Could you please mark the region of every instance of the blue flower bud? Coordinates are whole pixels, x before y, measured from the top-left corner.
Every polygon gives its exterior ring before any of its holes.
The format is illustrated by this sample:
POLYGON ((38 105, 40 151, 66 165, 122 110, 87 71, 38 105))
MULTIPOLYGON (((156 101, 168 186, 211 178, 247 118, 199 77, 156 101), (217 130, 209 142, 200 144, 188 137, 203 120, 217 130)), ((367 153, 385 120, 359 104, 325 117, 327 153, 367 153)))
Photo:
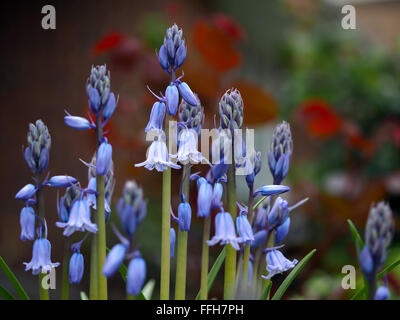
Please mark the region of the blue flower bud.
POLYGON ((46 239, 42 238, 35 240, 33 246, 32 255, 32 259, 29 263, 23 262, 26 266, 25 271, 32 270, 32 275, 37 275, 41 272, 44 273, 48 273, 53 268, 59 266, 59 263, 51 263, 51 243, 46 239))
POLYGON ((32 152, 30 148, 31 147, 26 147, 24 154, 24 158, 27 164, 31 171, 35 173, 36 171, 36 163, 34 158, 33 157, 32 152))
POLYGON ((162 68, 166 71, 168 71, 170 65, 169 63, 167 50, 164 44, 160 48, 158 55, 159 62, 162 68))
POLYGON ((266 237, 267 233, 265 229, 259 231, 254 234, 254 240, 255 241, 251 242, 251 248, 256 248, 262 244, 266 241, 266 237))
POLYGON ((121 244, 116 244, 110 251, 107 256, 103 267, 102 273, 108 278, 112 276, 118 269, 122 263, 125 257, 127 251, 127 247, 125 245, 121 244))
POLYGON ((47 183, 50 187, 55 187, 64 188, 69 187, 77 183, 77 179, 76 179, 73 177, 65 175, 57 175, 59 176, 54 176, 49 179, 47 183))
POLYGON ((361 266, 362 269, 366 277, 369 278, 374 268, 374 263, 369 249, 367 245, 365 245, 363 249, 360 253, 359 255, 359 259, 361 266))
POLYGON ((162 102, 158 102, 158 101, 153 104, 153 106, 151 112, 149 121, 145 129, 145 133, 151 130, 162 130, 163 126, 163 123, 165 115, 166 107, 164 103, 162 102))
POLYGON ((84 270, 84 259, 83 255, 79 252, 74 252, 76 253, 73 253, 70 259, 69 268, 69 282, 75 284, 79 284, 81 281, 83 276, 84 270))
POLYGON ((92 112, 96 115, 97 115, 100 109, 101 105, 100 96, 98 90, 95 88, 91 88, 89 92, 89 106, 92 112))
POLYGON ((277 244, 281 243, 288 233, 290 225, 290 217, 288 217, 284 223, 276 228, 275 233, 275 240, 276 244, 277 244))
POLYGON ((48 165, 49 159, 49 149, 45 148, 44 147, 41 151, 39 159, 38 168, 38 170, 39 174, 43 173, 46 169, 48 165))
POLYGON ((289 209, 288 202, 280 197, 278 197, 275 201, 273 206, 271 210, 268 215, 268 223, 269 229, 272 229, 277 227, 280 226, 285 223, 289 216, 290 211, 289 209))
POLYGON ((226 212, 221 212, 216 215, 215 220, 215 234, 213 238, 206 243, 210 246, 212 246, 219 242, 222 245, 230 244, 235 250, 239 250, 239 245, 242 241, 242 239, 236 235, 234 224, 230 213, 226 212))
POLYGON ((390 297, 390 293, 387 287, 385 286, 380 286, 376 291, 374 296, 374 300, 388 300, 390 297))
POLYGON ((169 59, 173 62, 174 61, 175 53, 175 47, 174 43, 172 39, 167 39, 165 43, 169 59))
POLYGON ((189 203, 187 202, 181 202, 178 208, 178 215, 180 230, 183 231, 188 231, 190 230, 191 218, 191 207, 189 203))
POLYGON ((209 216, 211 208, 212 199, 213 193, 213 189, 211 184, 207 182, 204 182, 200 184, 198 192, 198 196, 197 203, 198 207, 197 216, 206 218, 209 216))
POLYGON ((178 87, 180 93, 183 99, 189 104, 193 106, 197 106, 199 104, 198 100, 188 85, 184 82, 179 82, 178 87))
POLYGON ((96 162, 97 175, 105 175, 110 167, 112 160, 112 146, 105 140, 106 141, 102 142, 98 150, 96 162))
POLYGON ((174 116, 176 113, 178 108, 179 100, 179 93, 177 87, 173 84, 171 84, 167 87, 165 95, 166 99, 166 105, 167 111, 169 115, 174 116))
POLYGON ((133 258, 129 264, 127 274, 127 284, 126 288, 127 294, 132 295, 138 295, 142 289, 144 282, 146 278, 146 264, 144 260, 140 257, 135 257, 137 258, 133 258))
POLYGON ((25 207, 21 210, 20 215, 20 221, 21 231, 20 238, 22 241, 29 240, 34 240, 35 236, 35 216, 33 208, 29 207, 25 207))
POLYGON ((213 191, 211 208, 214 209, 220 208, 222 203, 223 187, 221 183, 217 182, 214 185, 213 191))
POLYGON ((267 196, 283 193, 290 191, 290 187, 281 185, 267 185, 257 189, 254 193, 254 197, 258 195, 267 196))
POLYGON ((114 112, 117 106, 115 96, 113 92, 112 91, 109 95, 107 102, 103 110, 103 116, 104 120, 106 120, 110 119, 114 112))
POLYGON ((65 124, 72 128, 79 130, 86 130, 92 127, 89 121, 85 118, 77 116, 65 116, 64 119, 65 124))
POLYGON ((15 196, 16 199, 25 201, 29 199, 33 196, 34 196, 37 190, 36 187, 32 184, 28 184, 18 191, 18 192, 15 196))
POLYGON ((176 237, 176 233, 174 229, 175 228, 170 228, 170 258, 172 259, 174 257, 174 253, 176 237))
POLYGON ((288 260, 279 250, 274 249, 274 250, 269 251, 266 257, 266 270, 270 273, 266 276, 262 275, 262 278, 267 279, 271 279, 274 275, 282 273, 288 270, 293 268, 297 263, 297 258, 292 261, 288 260))
POLYGON ((251 226, 248 220, 246 215, 239 215, 236 219, 236 225, 238 233, 243 243, 248 244, 254 241, 255 240, 251 226))
POLYGON ((175 70, 182 66, 186 58, 186 51, 185 41, 183 40, 177 50, 176 53, 174 61, 174 68, 175 70))
POLYGON ((214 180, 218 180, 224 176, 224 173, 225 175, 228 169, 229 165, 230 164, 225 164, 222 160, 221 163, 215 164, 212 168, 213 176, 214 180))

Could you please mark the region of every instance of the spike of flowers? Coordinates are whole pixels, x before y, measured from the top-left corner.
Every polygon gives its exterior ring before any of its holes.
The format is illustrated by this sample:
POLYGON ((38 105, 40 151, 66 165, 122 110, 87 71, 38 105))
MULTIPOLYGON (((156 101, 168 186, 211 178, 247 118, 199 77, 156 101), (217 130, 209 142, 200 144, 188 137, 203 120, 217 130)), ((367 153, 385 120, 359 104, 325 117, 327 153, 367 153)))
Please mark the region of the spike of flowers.
POLYGON ((235 89, 232 89, 227 91, 222 97, 219 103, 220 125, 222 129, 238 129, 242 128, 243 120, 243 101, 239 90, 235 89))
POLYGON ((42 120, 37 120, 35 124, 30 123, 27 137, 28 145, 25 150, 24 155, 25 160, 32 173, 36 174, 40 174, 44 172, 47 168, 49 160, 49 156, 51 144, 51 138, 47 127, 42 120))

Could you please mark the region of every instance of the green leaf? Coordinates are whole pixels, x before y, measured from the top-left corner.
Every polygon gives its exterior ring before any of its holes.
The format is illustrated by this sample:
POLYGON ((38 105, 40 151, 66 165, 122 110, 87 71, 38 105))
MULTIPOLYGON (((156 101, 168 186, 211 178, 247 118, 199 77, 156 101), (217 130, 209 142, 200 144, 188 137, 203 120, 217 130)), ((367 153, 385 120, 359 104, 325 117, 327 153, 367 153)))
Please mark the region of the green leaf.
POLYGON ((262 295, 260 300, 269 300, 270 296, 270 292, 272 287, 272 281, 269 281, 268 285, 267 286, 262 295))
POLYGON ((83 291, 81 291, 80 294, 81 300, 89 300, 89 299, 85 292, 83 291))
MULTIPOLYGON (((209 292, 210 291, 214 281, 224 261, 226 256, 226 247, 224 247, 221 251, 214 264, 208 274, 207 289, 208 294, 209 292)), ((198 300, 200 299, 200 291, 199 291, 195 299, 198 300)))
POLYGON ((287 289, 292 282, 298 274, 304 267, 306 264, 314 254, 316 251, 316 249, 314 249, 306 255, 297 265, 289 274, 282 283, 272 298, 272 300, 280 300, 287 289))
POLYGON ((6 300, 16 300, 16 298, 5 288, 1 285, 0 286, 0 296, 4 298, 6 300))
POLYGON ((254 210, 267 199, 267 196, 262 197, 253 207, 253 211, 254 210))
MULTIPOLYGON (((124 281, 125 282, 126 282, 127 272, 127 268, 125 264, 123 263, 122 263, 119 268, 118 270, 121 276, 124 281)), ((108 254, 110 250, 109 248, 106 248, 106 253, 108 254)))
POLYGON ((350 230, 352 234, 353 240, 357 249, 357 250, 361 250, 364 246, 364 243, 357 229, 354 225, 350 219, 347 220, 347 221, 349 225, 350 230))
POLYGON ((151 297, 153 293, 155 285, 155 281, 154 279, 150 279, 143 288, 142 291, 142 293, 146 299, 147 300, 151 300, 151 297))
POLYGON ((20 299, 25 300, 30 300, 29 296, 27 294, 15 276, 2 257, 0 255, 0 266, 3 270, 5 274, 10 281, 12 285, 20 299))

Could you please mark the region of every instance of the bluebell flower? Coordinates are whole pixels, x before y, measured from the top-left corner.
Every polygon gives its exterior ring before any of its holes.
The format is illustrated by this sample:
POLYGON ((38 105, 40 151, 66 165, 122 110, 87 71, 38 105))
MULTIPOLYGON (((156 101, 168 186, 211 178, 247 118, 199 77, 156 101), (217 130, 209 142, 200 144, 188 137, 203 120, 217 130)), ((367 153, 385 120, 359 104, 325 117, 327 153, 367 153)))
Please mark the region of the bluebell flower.
POLYGON ((51 269, 56 267, 60 265, 60 263, 51 263, 51 244, 47 239, 41 238, 34 241, 32 255, 32 259, 29 263, 23 262, 26 266, 25 271, 32 270, 32 275, 37 275, 41 272, 46 273, 52 270, 51 269))
POLYGON ((165 142, 161 139, 153 141, 149 148, 147 152, 147 157, 146 161, 136 164, 135 163, 135 167, 145 166, 146 169, 151 170, 155 169, 160 172, 165 170, 169 167, 176 169, 180 169, 180 166, 169 161, 169 156, 168 149, 165 142))
POLYGON ((373 272, 374 266, 374 262, 372 258, 372 256, 369 249, 367 245, 365 245, 363 249, 361 251, 359 255, 359 259, 361 267, 364 273, 367 277, 368 278, 370 278, 371 273, 373 272))
POLYGON ((34 124, 30 123, 27 137, 27 141, 28 145, 24 152, 24 158, 26 162, 32 173, 36 174, 40 174, 47 169, 48 164, 49 160, 49 156, 51 145, 51 138, 47 127, 41 120, 37 120, 34 124))
POLYGON ((181 95, 184 100, 189 104, 193 106, 195 106, 199 105, 199 102, 197 98, 192 91, 186 82, 180 82, 179 80, 178 84, 178 88, 181 95))
POLYGON ((290 217, 288 217, 284 223, 277 227, 276 226, 275 235, 275 240, 276 244, 280 244, 287 235, 290 227, 290 217))
POLYGON ((75 200, 79 199, 81 195, 80 191, 77 187, 73 186, 67 188, 65 193, 57 202, 57 210, 59 218, 61 222, 67 222, 69 218, 70 211, 75 200))
POLYGON ((171 158, 175 159, 183 164, 196 164, 200 163, 202 159, 202 154, 198 150, 198 137, 196 131, 192 129, 184 129, 180 131, 179 140, 178 151, 176 155, 171 155, 171 158))
POLYGON ((107 256, 102 270, 103 275, 104 275, 108 278, 112 276, 118 269, 122 263, 124 259, 128 249, 126 245, 119 243, 121 244, 116 244, 110 251, 107 256))
POLYGON ((255 196, 261 195, 262 196, 268 196, 283 193, 290 191, 290 187, 281 185, 268 185, 264 186, 255 190, 254 195, 255 196))
POLYGON ((68 115, 64 117, 64 120, 65 124, 74 129, 81 130, 87 130, 91 128, 92 126, 89 121, 85 118, 77 116, 74 116, 68 115))
POLYGON ((160 64, 165 71, 170 72, 170 67, 175 71, 183 64, 186 57, 186 51, 185 42, 182 37, 183 33, 182 29, 179 29, 175 23, 173 26, 167 29, 164 39, 164 42, 160 49, 159 56, 159 60, 160 64))
POLYGON ((73 185, 78 182, 75 178, 70 176, 64 175, 57 175, 59 176, 54 176, 50 178, 47 182, 47 186, 48 185, 51 187, 55 187, 64 188, 69 187, 73 185))
POLYGON ((192 212, 191 211, 191 207, 189 203, 185 201, 184 201, 182 202, 181 202, 178 208, 178 217, 180 229, 182 231, 190 231, 191 217, 192 212))
POLYGON ((166 71, 168 71, 170 66, 167 50, 165 45, 162 45, 160 48, 158 55, 159 62, 162 68, 166 71))
POLYGON ((69 268, 69 282, 75 284, 79 284, 81 281, 83 276, 84 270, 84 259, 83 255, 79 252, 74 252, 71 257, 70 259, 69 268))
POLYGON ((207 241, 208 246, 212 246, 219 242, 222 245, 230 244, 235 250, 239 250, 239 245, 242 241, 242 239, 236 235, 234 224, 230 213, 222 211, 216 215, 215 220, 215 234, 212 239, 207 241))
POLYGON ((380 286, 376 291, 374 296, 374 300, 388 300, 390 297, 390 293, 387 287, 388 286, 380 286))
POLYGON ((111 165, 112 159, 112 146, 106 140, 104 141, 103 141, 98 149, 96 164, 97 174, 100 175, 105 175, 108 171, 111 165))
POLYGON ((29 240, 34 240, 35 236, 35 214, 33 208, 29 207, 25 207, 21 210, 20 215, 20 221, 21 231, 20 238, 22 241, 29 240))
POLYGON ((179 100, 179 93, 177 87, 172 82, 167 88, 165 93, 166 103, 166 109, 169 115, 174 116, 176 113, 178 108, 179 100))
POLYGON ((174 256, 175 243, 176 239, 176 234, 175 229, 171 227, 170 230, 170 258, 172 259, 174 256))
POLYGON ((109 95, 106 105, 104 106, 103 113, 103 119, 106 120, 110 119, 114 112, 116 108, 117 104, 114 93, 112 91, 109 95))
POLYGON ((26 201, 32 197, 36 194, 37 188, 32 184, 28 184, 18 191, 18 192, 15 196, 16 199, 26 201))
POLYGON ((256 248, 262 244, 265 243, 266 239, 267 231, 264 229, 259 231, 254 234, 254 240, 255 241, 251 242, 251 248, 256 248))
MULTIPOLYGON (((103 110, 107 107, 109 99, 111 95, 110 86, 110 75, 107 70, 106 65, 99 65, 91 68, 91 72, 88 81, 87 80, 86 92, 89 99, 89 106, 92 111, 96 116, 103 110)), ((110 113, 110 109, 106 111, 106 116, 110 113)))
POLYGON ((127 284, 126 288, 127 294, 132 295, 138 295, 142 289, 144 282, 146 278, 146 264, 143 258, 139 257, 134 257, 130 262, 128 267, 127 276, 127 284))
POLYGON ((222 203, 223 187, 221 183, 217 182, 215 183, 214 184, 212 198, 211 205, 211 209, 216 209, 221 207, 222 203))
POLYGON ((204 179, 202 180, 198 179, 198 192, 197 205, 198 207, 197 216, 206 218, 208 217, 210 213, 213 195, 213 189, 211 184, 204 179))
POLYGON ((95 88, 91 88, 89 92, 89 106, 92 112, 96 115, 98 114, 100 110, 101 104, 100 96, 98 90, 95 88))
POLYGON ((268 215, 268 226, 270 230, 276 227, 281 225, 288 219, 290 211, 289 208, 288 202, 280 197, 277 197, 271 210, 268 215))
POLYGON ((274 275, 279 274, 291 269, 296 265, 298 261, 295 259, 291 261, 286 258, 279 250, 275 249, 268 251, 266 258, 266 270, 270 273, 266 276, 262 275, 262 278, 267 279, 271 279, 274 275))
POLYGON ((61 228, 65 228, 64 229, 63 235, 68 237, 69 236, 76 231, 82 231, 80 232, 87 231, 93 233, 97 233, 97 225, 90 221, 90 210, 88 201, 84 198, 82 199, 76 200, 72 206, 69 217, 68 222, 57 222, 56 225, 61 228))
POLYGON ((160 101, 156 101, 153 105, 150 116, 150 119, 145 129, 145 132, 148 132, 152 130, 162 130, 163 126, 164 116, 165 118, 166 107, 164 103, 160 101))
POLYGON ((253 232, 250 224, 248 220, 246 215, 239 214, 236 219, 236 225, 238 233, 244 244, 249 244, 255 240, 253 232))

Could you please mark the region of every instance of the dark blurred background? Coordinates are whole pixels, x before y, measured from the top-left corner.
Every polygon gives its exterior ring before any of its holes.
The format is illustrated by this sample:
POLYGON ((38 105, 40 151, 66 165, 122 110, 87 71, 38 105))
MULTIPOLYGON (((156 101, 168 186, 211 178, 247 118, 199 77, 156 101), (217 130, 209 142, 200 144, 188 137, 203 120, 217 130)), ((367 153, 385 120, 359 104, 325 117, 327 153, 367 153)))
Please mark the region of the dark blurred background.
MULTIPOLYGON (((37 278, 26 272, 22 263, 31 259, 32 243, 19 241, 19 212, 24 205, 13 199, 15 194, 32 177, 21 155, 29 123, 41 119, 47 124, 52 138, 50 167, 51 174, 67 174, 78 178, 84 186, 87 182, 87 169, 78 159, 89 161, 94 151, 94 135, 90 132, 79 132, 66 127, 63 121, 64 109, 75 115, 86 115, 88 111, 85 84, 92 65, 106 63, 111 72, 112 88, 120 97, 118 108, 110 124, 108 137, 113 145, 116 180, 113 203, 119 198, 125 181, 133 178, 143 187, 149 206, 147 218, 138 231, 137 240, 148 266, 148 279, 156 279, 154 298, 158 298, 158 284, 160 265, 160 217, 161 175, 132 165, 145 159, 146 146, 144 131, 154 98, 146 91, 146 84, 156 91, 164 89, 168 80, 158 64, 155 52, 161 45, 166 28, 175 22, 183 28, 189 54, 183 68, 186 80, 199 95, 206 114, 206 127, 211 128, 221 95, 229 88, 236 87, 241 91, 245 105, 245 126, 256 129, 256 149, 266 154, 274 124, 283 119, 291 123, 294 142, 294 154, 287 183, 293 188, 288 197, 292 203, 308 196, 310 201, 294 213, 287 245, 288 256, 299 259, 314 247, 317 253, 293 284, 286 298, 339 299, 349 296, 340 286, 342 265, 358 264, 346 221, 349 217, 362 231, 371 203, 384 199, 389 201, 397 220, 400 206, 400 36, 400 1, 355 1, 357 30, 342 30, 341 1, 296 0, 266 1, 215 0, 211 1, 24 1, 18 0, 2 7, 0 67, 1 171, 0 254, 12 268, 32 298, 37 296, 37 278), (47 3, 56 7, 56 30, 43 30, 41 9, 47 3)), ((200 281, 201 224, 195 217, 189 239, 187 298, 196 296, 200 281)), ((46 213, 53 250, 53 261, 61 261, 63 244, 62 231, 55 227, 57 190, 47 190, 46 195, 46 213)), ((124 298, 124 284, 117 274, 109 283, 110 298, 124 298)), ((256 187, 272 182, 265 160, 261 174, 257 177, 256 187)), ((394 296, 400 296, 400 278, 393 272, 388 279, 394 296)), ((80 286, 72 286, 71 297, 79 299, 79 291, 88 292, 88 276, 80 286)), ((210 297, 221 297, 223 276, 221 271, 210 297)), ((388 260, 400 254, 399 237, 395 237, 388 260)), ((239 177, 239 198, 245 202, 247 191, 243 179, 239 177)), ((110 248, 117 241, 109 229, 107 243, 110 248)), ((173 186, 179 185, 180 171, 173 174, 173 186)), ((178 187, 173 192, 173 208, 178 204, 178 187)), ((212 247, 211 264, 221 248, 212 247)), ((4 275, 0 271, 0 283, 10 287, 4 275)), ((86 274, 88 275, 89 258, 86 254, 86 274)), ((172 288, 174 283, 174 262, 172 262, 172 288)), ((112 220, 118 224, 117 214, 113 212, 112 220)), ((60 287, 51 297, 59 298, 60 287)), ((57 275, 60 284, 61 268, 57 275)), ((284 278, 276 276, 276 283, 284 278)), ((192 201, 196 190, 192 188, 192 201)))

